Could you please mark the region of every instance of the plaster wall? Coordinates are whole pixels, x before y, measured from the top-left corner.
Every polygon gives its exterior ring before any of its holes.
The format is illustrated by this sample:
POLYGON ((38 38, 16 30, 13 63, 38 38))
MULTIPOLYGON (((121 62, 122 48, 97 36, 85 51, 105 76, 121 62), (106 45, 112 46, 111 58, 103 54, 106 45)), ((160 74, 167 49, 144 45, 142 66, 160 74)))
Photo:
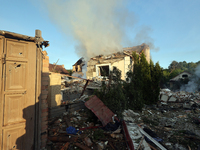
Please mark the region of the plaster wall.
POLYGON ((125 64, 124 62, 126 61, 123 60, 121 60, 117 62, 114 62, 111 66, 113 70, 113 67, 115 67, 119 69, 120 71, 121 69, 121 79, 124 80, 125 80, 125 66, 124 68, 125 64))
POLYGON ((48 101, 49 107, 53 107, 61 105, 61 98, 62 100, 61 91, 61 78, 60 74, 51 72, 50 76, 49 74, 50 81, 49 92, 48 101))
POLYGON ((113 67, 115 67, 119 69, 120 70, 121 70, 122 81, 123 80, 127 79, 126 78, 126 74, 129 70, 129 66, 131 63, 131 58, 128 56, 127 56, 122 59, 116 60, 111 62, 107 61, 106 62, 94 65, 90 65, 93 64, 93 62, 87 64, 89 65, 87 68, 87 74, 86 72, 87 79, 92 79, 94 77, 98 76, 98 67, 101 66, 108 65, 110 69, 111 72, 113 69, 113 67))

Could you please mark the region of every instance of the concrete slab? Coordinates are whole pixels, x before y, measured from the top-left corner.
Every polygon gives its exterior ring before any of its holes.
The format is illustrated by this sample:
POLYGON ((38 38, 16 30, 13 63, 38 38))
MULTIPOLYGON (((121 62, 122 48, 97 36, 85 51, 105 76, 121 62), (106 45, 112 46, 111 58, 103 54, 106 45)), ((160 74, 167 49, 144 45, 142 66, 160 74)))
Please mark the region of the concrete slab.
POLYGON ((168 96, 163 94, 162 96, 161 94, 161 101, 167 102, 169 97, 168 96))
POLYGON ((175 97, 171 96, 168 101, 169 102, 176 102, 177 99, 175 97))

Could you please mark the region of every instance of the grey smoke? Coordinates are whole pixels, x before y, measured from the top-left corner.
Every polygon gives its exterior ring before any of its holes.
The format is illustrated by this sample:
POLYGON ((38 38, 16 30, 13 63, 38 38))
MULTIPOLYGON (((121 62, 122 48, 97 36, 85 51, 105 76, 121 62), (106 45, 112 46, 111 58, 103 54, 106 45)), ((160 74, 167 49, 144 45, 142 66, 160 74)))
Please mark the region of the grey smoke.
POLYGON ((156 47, 154 44, 154 40, 150 35, 150 34, 152 31, 153 30, 149 27, 141 27, 140 31, 136 34, 134 39, 133 41, 134 45, 138 45, 142 43, 147 43, 145 44, 149 45, 150 49, 155 51, 159 51, 159 47, 156 47))
MULTIPOLYGON (((123 41, 131 40, 127 36, 125 32, 127 28, 132 29, 136 23, 136 20, 133 12, 129 12, 126 6, 128 0, 66 0, 42 0, 45 2, 45 6, 47 6, 50 18, 60 27, 61 31, 67 35, 71 35, 77 42, 75 48, 77 53, 80 57, 84 57, 86 60, 97 55, 104 54, 104 55, 108 54, 122 50, 123 41)), ((145 29, 138 33, 132 33, 137 36, 135 38, 137 45, 145 42, 150 45, 150 48, 156 49, 153 43, 153 39, 149 35, 149 31, 145 29)), ((134 44, 130 46, 135 46, 134 44)))
POLYGON ((199 91, 200 89, 200 65, 199 65, 195 68, 195 72, 193 76, 191 77, 189 82, 187 82, 189 83, 185 85, 180 88, 180 91, 184 91, 191 92, 199 91))

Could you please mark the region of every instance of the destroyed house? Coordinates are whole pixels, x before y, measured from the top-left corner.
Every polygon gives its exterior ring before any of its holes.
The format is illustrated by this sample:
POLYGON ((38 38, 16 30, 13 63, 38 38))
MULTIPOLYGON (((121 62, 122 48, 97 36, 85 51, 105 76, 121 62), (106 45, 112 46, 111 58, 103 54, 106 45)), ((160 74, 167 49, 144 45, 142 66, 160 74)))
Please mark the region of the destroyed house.
POLYGON ((114 67, 118 68, 121 72, 122 80, 125 80, 126 78, 126 74, 130 69, 134 63, 133 59, 132 58, 132 54, 134 51, 139 55, 141 55, 142 51, 144 53, 148 62, 150 62, 150 50, 149 46, 143 43, 142 45, 124 48, 123 49, 121 52, 113 53, 109 55, 101 55, 94 57, 93 57, 88 61, 87 66, 87 71, 86 73, 87 79, 91 79, 95 77, 109 76, 110 71, 112 71, 113 67, 114 67))
POLYGON ((177 81, 181 79, 186 79, 190 77, 192 76, 190 75, 193 75, 188 72, 185 71, 181 73, 174 77, 175 78, 170 79, 171 82, 177 81))
POLYGON ((82 72, 82 66, 84 66, 85 65, 83 59, 83 57, 79 59, 73 66, 72 72, 82 72))
POLYGON ((172 88, 177 84, 175 83, 181 80, 183 81, 186 80, 187 80, 193 75, 188 72, 185 71, 181 73, 174 77, 175 78, 170 79, 170 88, 172 88))

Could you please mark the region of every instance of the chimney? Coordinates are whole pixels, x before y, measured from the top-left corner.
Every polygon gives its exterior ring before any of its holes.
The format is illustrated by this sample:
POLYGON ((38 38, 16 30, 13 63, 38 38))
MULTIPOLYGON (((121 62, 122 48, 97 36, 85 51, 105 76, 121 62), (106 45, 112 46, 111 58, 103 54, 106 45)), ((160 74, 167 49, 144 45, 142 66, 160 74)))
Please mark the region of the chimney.
POLYGON ((41 30, 37 30, 39 29, 35 30, 35 37, 38 38, 42 37, 42 35, 41 30))
POLYGON ((64 68, 64 64, 62 64, 62 68, 64 68))

